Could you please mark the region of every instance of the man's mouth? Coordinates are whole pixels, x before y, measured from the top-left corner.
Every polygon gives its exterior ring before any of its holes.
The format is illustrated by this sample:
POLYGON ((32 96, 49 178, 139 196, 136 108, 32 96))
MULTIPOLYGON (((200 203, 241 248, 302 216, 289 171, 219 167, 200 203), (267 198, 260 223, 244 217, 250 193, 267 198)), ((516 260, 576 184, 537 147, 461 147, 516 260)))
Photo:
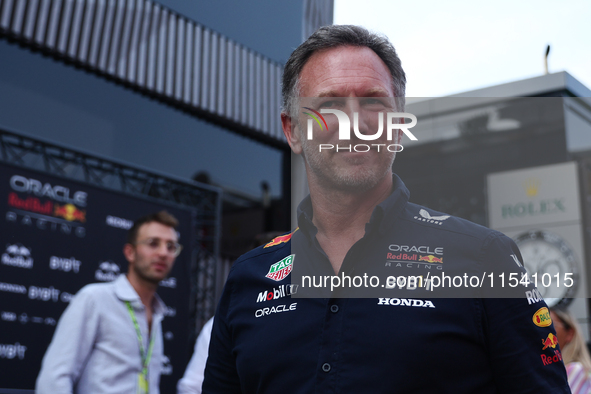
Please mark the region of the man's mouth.
POLYGON ((153 267, 158 271, 166 271, 168 267, 168 266, 166 263, 162 262, 155 262, 154 264, 153 262, 153 267))

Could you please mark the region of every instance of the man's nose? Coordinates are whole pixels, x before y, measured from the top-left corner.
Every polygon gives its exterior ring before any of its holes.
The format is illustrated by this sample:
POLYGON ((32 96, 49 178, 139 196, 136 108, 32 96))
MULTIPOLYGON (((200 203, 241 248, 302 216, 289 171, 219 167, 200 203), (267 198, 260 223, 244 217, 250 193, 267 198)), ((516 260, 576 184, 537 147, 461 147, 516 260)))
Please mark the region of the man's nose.
POLYGON ((157 253, 160 255, 166 255, 170 254, 168 250, 168 247, 166 242, 160 242, 157 249, 157 253))
POLYGON ((358 98, 347 98, 346 100, 345 107, 343 110, 348 116, 350 120, 352 125, 353 118, 355 113, 359 113, 361 108, 360 103, 358 98))

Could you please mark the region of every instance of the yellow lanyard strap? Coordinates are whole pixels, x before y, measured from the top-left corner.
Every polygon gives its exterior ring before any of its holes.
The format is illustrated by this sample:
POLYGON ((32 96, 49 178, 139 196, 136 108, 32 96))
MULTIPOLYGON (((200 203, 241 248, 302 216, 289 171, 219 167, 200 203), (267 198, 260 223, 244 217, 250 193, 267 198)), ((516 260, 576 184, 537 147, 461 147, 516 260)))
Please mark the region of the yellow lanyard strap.
POLYGON ((133 322, 136 332, 140 348, 140 354, 142 361, 142 375, 147 378, 148 371, 148 367, 152 354, 154 344, 154 340, 153 335, 150 341, 147 356, 145 352, 143 345, 143 340, 140 328, 138 323, 133 309, 130 302, 126 301, 127 308, 133 322))

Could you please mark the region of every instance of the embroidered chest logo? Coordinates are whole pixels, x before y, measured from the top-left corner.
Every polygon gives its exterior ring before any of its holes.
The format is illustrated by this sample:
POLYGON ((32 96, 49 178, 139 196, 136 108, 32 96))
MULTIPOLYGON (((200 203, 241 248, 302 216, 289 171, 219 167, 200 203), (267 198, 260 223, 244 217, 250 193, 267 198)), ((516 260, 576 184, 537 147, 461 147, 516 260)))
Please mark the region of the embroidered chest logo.
POLYGON ((439 270, 443 270, 443 247, 435 247, 424 245, 417 246, 415 245, 403 245, 391 244, 388 248, 390 252, 387 253, 385 266, 389 268, 393 266, 397 268, 403 267, 412 268, 422 268, 429 269, 434 268, 439 270))
POLYGON ((414 219, 417 220, 438 225, 442 225, 443 220, 444 221, 450 217, 450 215, 432 216, 424 209, 420 209, 419 214, 421 216, 414 216, 414 219))
POLYGON ((271 266, 268 273, 267 272, 266 277, 275 281, 280 281, 287 277, 291 272, 293 268, 293 261, 296 254, 291 254, 293 255, 288 256, 276 263, 271 266))

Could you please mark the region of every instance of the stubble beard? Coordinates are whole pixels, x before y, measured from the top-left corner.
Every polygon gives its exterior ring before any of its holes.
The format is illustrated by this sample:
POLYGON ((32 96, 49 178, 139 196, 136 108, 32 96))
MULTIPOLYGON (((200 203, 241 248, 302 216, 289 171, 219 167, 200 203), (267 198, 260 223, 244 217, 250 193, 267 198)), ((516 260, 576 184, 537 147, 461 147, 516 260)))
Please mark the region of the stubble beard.
MULTIPOLYGON (((387 166, 382 167, 356 165, 352 162, 348 169, 338 165, 329 159, 331 156, 339 154, 339 152, 330 151, 320 152, 318 145, 313 144, 306 138, 303 127, 299 126, 302 149, 302 156, 313 174, 318 180, 322 186, 337 190, 351 192, 364 192, 373 188, 388 174, 392 167, 395 157, 395 153, 390 152, 383 150, 376 154, 390 155, 387 166)), ((367 154, 373 154, 368 151, 367 154)))
MULTIPOLYGON (((158 279, 151 277, 138 266, 138 264, 133 264, 133 269, 136 275, 143 280, 152 284, 158 285, 162 279, 158 279)), ((151 265, 146 266, 149 268, 150 266, 151 265)))

